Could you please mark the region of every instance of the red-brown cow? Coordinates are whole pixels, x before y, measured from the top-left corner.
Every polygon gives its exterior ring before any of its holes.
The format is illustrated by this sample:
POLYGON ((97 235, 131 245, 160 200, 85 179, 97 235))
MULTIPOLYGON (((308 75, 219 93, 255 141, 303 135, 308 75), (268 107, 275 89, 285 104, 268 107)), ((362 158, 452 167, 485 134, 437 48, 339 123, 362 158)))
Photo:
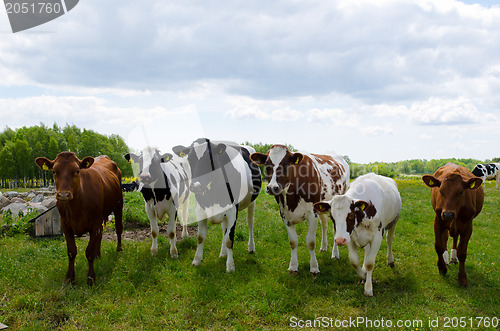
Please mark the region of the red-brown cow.
POLYGON ((459 263, 459 271, 458 276, 459 284, 464 287, 468 286, 467 276, 465 270, 465 263, 468 243, 473 230, 472 221, 480 212, 482 208, 484 199, 484 192, 482 186, 482 180, 474 175, 466 168, 453 163, 449 163, 440 168, 432 175, 424 175, 422 178, 426 185, 432 188, 431 193, 431 202, 436 214, 434 223, 435 243, 435 249, 438 256, 438 267, 441 274, 445 275, 447 271, 448 258, 447 245, 448 235, 450 234, 453 239, 453 244, 451 252, 451 263, 457 263, 457 256, 459 263), (460 241, 457 249, 457 242, 460 235, 460 241))
POLYGON ((121 172, 117 165, 106 156, 100 156, 96 158, 89 157, 79 160, 74 152, 62 152, 52 161, 46 158, 40 157, 35 160, 36 164, 44 170, 53 170, 56 187, 57 208, 61 216, 62 229, 66 239, 69 264, 65 282, 74 283, 75 277, 74 263, 77 254, 77 250, 74 235, 80 236, 86 233, 90 233, 90 240, 86 250, 86 255, 89 265, 87 280, 88 285, 93 285, 95 280, 94 265, 94 257, 100 257, 100 250, 103 226, 112 211, 115 216, 115 223, 117 238, 117 251, 121 251, 121 236, 123 228, 122 217, 123 199, 121 185, 121 172))

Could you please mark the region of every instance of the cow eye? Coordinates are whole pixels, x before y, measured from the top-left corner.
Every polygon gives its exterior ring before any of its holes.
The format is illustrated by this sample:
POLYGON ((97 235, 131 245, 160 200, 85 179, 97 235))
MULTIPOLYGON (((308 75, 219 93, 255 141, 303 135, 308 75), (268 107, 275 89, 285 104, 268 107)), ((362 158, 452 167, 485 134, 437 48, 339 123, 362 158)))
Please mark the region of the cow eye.
POLYGON ((80 174, 80 170, 77 170, 76 173, 78 176, 80 174))
POLYGON ((464 191, 460 191, 459 194, 462 195, 463 195, 464 191))

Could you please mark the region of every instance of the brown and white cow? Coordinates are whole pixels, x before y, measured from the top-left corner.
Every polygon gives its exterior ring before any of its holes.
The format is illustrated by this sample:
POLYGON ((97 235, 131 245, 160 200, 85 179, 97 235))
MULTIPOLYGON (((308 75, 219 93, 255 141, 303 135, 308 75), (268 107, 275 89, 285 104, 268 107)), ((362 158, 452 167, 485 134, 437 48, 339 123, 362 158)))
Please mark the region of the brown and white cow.
POLYGON ((321 213, 328 212, 336 226, 335 243, 339 245, 348 245, 350 262, 355 269, 360 279, 365 282, 365 295, 373 297, 372 275, 377 254, 380 248, 385 231, 387 231, 387 265, 394 267, 394 260, 392 250, 395 228, 401 209, 401 198, 396 183, 393 179, 375 174, 370 173, 359 177, 351 183, 348 191, 343 195, 335 195, 332 200, 325 202, 319 202, 314 205, 316 210, 321 213), (365 257, 361 268, 358 253, 358 248, 363 248, 365 257))
POLYGON ((440 168, 432 175, 424 175, 422 178, 425 184, 431 188, 431 202, 436 214, 434 223, 435 243, 435 249, 438 256, 438 267, 441 274, 445 275, 447 271, 448 258, 447 245, 448 235, 450 234, 453 239, 453 243, 451 253, 451 263, 457 263, 457 256, 459 263, 459 269, 458 278, 460 286, 468 286, 467 276, 465 270, 465 263, 468 243, 471 236, 473 227, 472 220, 479 214, 482 209, 484 198, 484 192, 482 186, 482 179, 475 176, 466 168, 453 163, 449 163, 440 168), (460 241, 457 248, 457 242, 460 235, 460 241))
MULTIPOLYGON (((250 157, 257 165, 265 165, 268 179, 267 193, 274 196, 279 206, 281 217, 287 229, 291 250, 291 258, 288 270, 293 273, 298 273, 297 251, 298 241, 295 225, 307 219, 308 223, 307 245, 310 252, 310 272, 314 274, 320 273, 315 253, 316 233, 318 222, 318 214, 314 209, 314 203, 324 200, 330 200, 334 195, 346 193, 349 183, 349 166, 342 156, 334 155, 322 155, 302 153, 291 153, 285 145, 273 145, 267 154, 253 153, 250 157)), ((322 226, 322 236, 321 251, 326 251, 328 246, 327 239, 327 230, 328 222, 326 214, 320 215, 322 226)), ((339 258, 337 245, 333 244, 332 257, 339 258)))
POLYGON ((41 156, 34 161, 42 170, 52 170, 54 177, 57 191, 56 196, 58 210, 61 216, 61 225, 66 240, 69 263, 65 282, 74 283, 75 277, 74 267, 77 250, 74 235, 80 236, 86 233, 90 233, 90 240, 86 250, 86 255, 89 266, 87 281, 88 285, 93 285, 95 280, 94 263, 95 257, 100 257, 100 250, 103 226, 112 211, 115 216, 115 223, 117 238, 117 251, 122 251, 121 236, 123 228, 122 215, 123 201, 121 183, 121 172, 116 163, 106 156, 100 156, 95 158, 89 157, 79 160, 74 152, 60 152, 53 161, 41 156))

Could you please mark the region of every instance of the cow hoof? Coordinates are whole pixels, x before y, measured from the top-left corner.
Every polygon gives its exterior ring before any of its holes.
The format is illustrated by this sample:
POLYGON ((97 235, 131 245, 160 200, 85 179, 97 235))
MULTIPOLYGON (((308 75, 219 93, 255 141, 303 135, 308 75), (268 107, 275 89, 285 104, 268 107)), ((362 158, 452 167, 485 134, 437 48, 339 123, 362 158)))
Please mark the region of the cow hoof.
POLYGON ((255 254, 255 250, 248 250, 248 253, 251 254, 255 254))
POLYGON ((230 273, 235 271, 235 267, 233 266, 229 267, 227 267, 226 270, 227 273, 230 273))
POLYGON ((318 270, 316 271, 310 271, 311 274, 315 276, 320 275, 320 271, 318 270))
POLYGON ((395 267, 395 263, 393 262, 389 262, 388 265, 389 267, 394 268, 395 267))
POLYGON ((201 260, 197 261, 199 260, 193 260, 192 265, 195 266, 199 266, 201 264, 201 260))
POLYGON ((364 292, 365 296, 372 297, 373 297, 373 291, 372 290, 370 291, 366 291, 364 292))
POLYGON ((450 263, 452 264, 456 264, 454 265, 458 264, 458 259, 451 259, 450 263))
POLYGON ((122 252, 123 250, 122 246, 120 245, 118 245, 116 251, 118 252, 122 252))
POLYGON ((95 281, 95 279, 93 277, 89 276, 87 278, 87 282, 88 286, 93 286, 95 281))
POLYGON ((178 254, 176 253, 172 254, 171 253, 171 258, 174 259, 178 259, 178 254))
POLYGON ((328 247, 324 248, 322 248, 324 247, 320 248, 320 252, 326 252, 328 249, 328 247))
POLYGON ((156 255, 158 253, 158 249, 153 249, 153 248, 150 250, 151 254, 152 255, 156 255))
POLYGON ((291 276, 295 276, 299 274, 298 271, 299 270, 289 270, 289 272, 291 276))

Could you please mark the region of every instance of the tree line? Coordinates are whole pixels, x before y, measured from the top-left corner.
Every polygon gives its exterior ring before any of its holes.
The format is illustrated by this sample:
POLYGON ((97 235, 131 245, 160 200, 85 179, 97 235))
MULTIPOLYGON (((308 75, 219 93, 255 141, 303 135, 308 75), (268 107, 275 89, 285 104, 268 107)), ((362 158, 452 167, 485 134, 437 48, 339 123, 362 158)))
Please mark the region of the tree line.
MULTIPOLYGON (((24 127, 14 130, 7 127, 0 133, 0 188, 45 186, 53 182, 51 172, 41 170, 34 162, 35 158, 41 156, 53 159, 62 151, 74 151, 78 157, 107 155, 119 165, 124 178, 133 176, 132 168, 123 157, 130 150, 121 136, 114 134, 108 136, 86 129, 81 129, 73 125, 67 125, 62 128, 55 123, 51 128, 42 123, 38 126, 24 127)), ((500 162, 500 158, 482 161, 473 159, 451 159, 427 160, 417 159, 390 163, 380 162, 361 164, 351 162, 348 156, 344 156, 349 164, 352 179, 369 172, 374 172, 385 176, 394 177, 400 174, 429 174, 450 161, 466 167, 472 170, 476 164, 481 163, 500 162)), ((243 144, 252 146, 258 152, 265 153, 271 148, 272 144, 246 142, 243 144)), ((293 152, 297 151, 292 145, 286 145, 293 152)))
POLYGON ((108 136, 92 131, 68 125, 62 128, 55 124, 50 128, 42 123, 38 126, 24 127, 14 130, 7 127, 0 133, 0 188, 45 186, 53 182, 52 173, 40 169, 34 162, 35 158, 42 156, 53 159, 62 151, 72 151, 80 158, 87 156, 107 155, 116 162, 122 171, 123 176, 132 176, 132 168, 122 156, 130 151, 121 136, 113 134, 108 136))
MULTIPOLYGON (((407 160, 396 162, 376 162, 365 164, 355 163, 351 162, 349 156, 345 155, 344 157, 349 165, 350 169, 350 174, 351 180, 367 173, 373 172, 384 176, 393 177, 393 178, 399 175, 415 175, 415 176, 434 173, 438 168, 450 162, 463 166, 472 171, 475 165, 485 163, 500 162, 500 158, 487 159, 483 161, 470 158, 466 159, 462 158, 458 159, 454 158, 444 159, 431 159, 433 160, 417 159, 407 160)), ((242 144, 251 146, 258 152, 266 154, 273 145, 260 143, 254 144, 247 142, 242 144)), ((287 145, 288 149, 293 152, 297 151, 293 146, 287 145)), ((261 167, 264 175, 265 168, 261 167)))

